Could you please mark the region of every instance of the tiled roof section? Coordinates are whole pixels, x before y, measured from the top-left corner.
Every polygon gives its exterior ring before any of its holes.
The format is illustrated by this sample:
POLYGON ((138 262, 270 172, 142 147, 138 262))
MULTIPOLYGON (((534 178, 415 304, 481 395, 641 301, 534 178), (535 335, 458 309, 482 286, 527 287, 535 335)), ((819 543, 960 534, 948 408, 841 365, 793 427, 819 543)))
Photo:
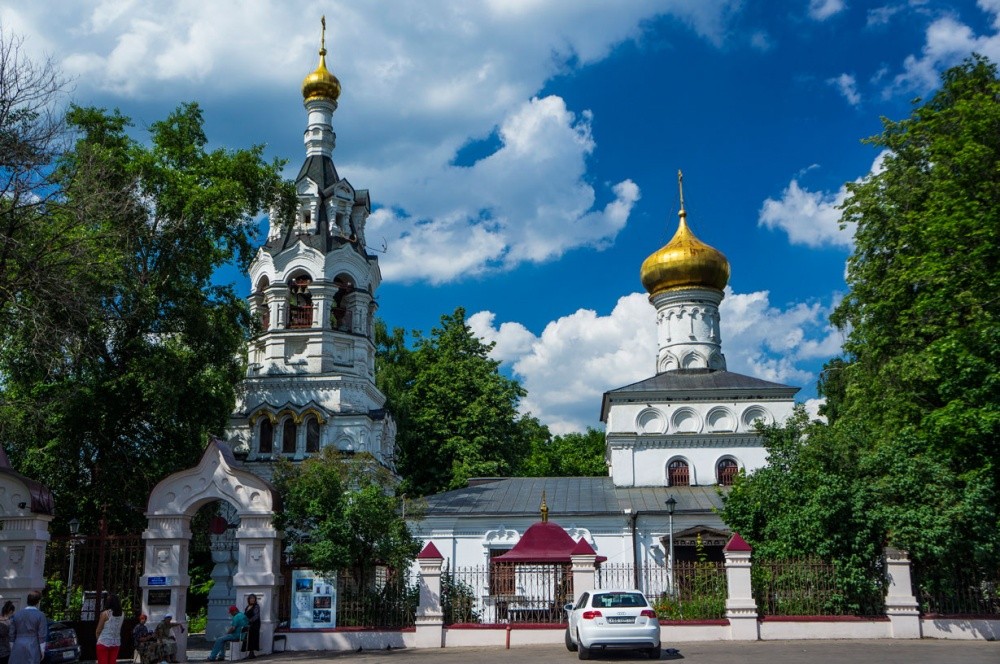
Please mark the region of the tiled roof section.
POLYGON ((800 388, 772 382, 733 372, 702 369, 665 371, 645 380, 604 392, 600 420, 606 422, 612 398, 623 399, 633 395, 640 399, 647 399, 651 393, 659 393, 667 397, 700 398, 708 398, 712 395, 737 396, 744 398, 793 398, 800 388))
POLYGON ((786 392, 793 394, 800 389, 796 387, 771 382, 737 373, 724 371, 690 369, 682 370, 665 371, 645 380, 609 391, 609 394, 625 392, 689 392, 727 390, 759 390, 769 392, 786 392))
POLYGON ((483 515, 538 516, 542 493, 545 491, 551 519, 558 522, 568 515, 624 514, 625 510, 666 513, 665 502, 671 493, 678 500, 676 512, 709 512, 722 506, 715 486, 687 487, 634 487, 616 488, 609 477, 582 477, 570 478, 540 477, 536 478, 506 478, 425 497, 428 517, 443 516, 476 516, 483 515))
POLYGON ((337 183, 339 178, 332 160, 330 157, 323 155, 313 155, 307 157, 302 166, 294 182, 298 182, 307 177, 319 186, 320 191, 324 191, 329 187, 337 183))

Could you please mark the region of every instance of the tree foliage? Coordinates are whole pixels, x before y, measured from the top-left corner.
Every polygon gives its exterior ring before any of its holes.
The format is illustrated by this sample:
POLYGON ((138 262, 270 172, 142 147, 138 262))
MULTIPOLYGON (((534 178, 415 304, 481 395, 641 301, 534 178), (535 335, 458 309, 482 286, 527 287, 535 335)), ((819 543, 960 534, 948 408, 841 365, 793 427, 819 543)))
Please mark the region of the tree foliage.
POLYGON ((414 348, 407 348, 404 331, 397 329, 390 333, 382 325, 378 329, 377 382, 400 426, 397 437, 398 467, 404 481, 403 490, 413 495, 423 495, 464 486, 469 478, 479 476, 510 476, 519 466, 528 449, 526 421, 517 412, 519 401, 526 393, 517 381, 499 374, 499 362, 488 357, 492 346, 475 337, 465 321, 465 309, 457 308, 452 314, 441 316, 441 326, 433 329, 429 336, 413 332, 414 348))
POLYGON ((547 429, 531 437, 531 447, 530 452, 519 470, 519 475, 539 477, 543 476, 568 477, 606 476, 609 472, 607 467, 604 432, 589 427, 585 433, 574 432, 553 437, 549 435, 547 429))
POLYGON ((883 120, 884 131, 867 142, 885 150, 882 166, 861 182, 848 184, 849 196, 843 205, 843 223, 854 229, 855 249, 848 263, 849 293, 835 311, 832 321, 846 332, 845 357, 828 363, 821 382, 830 425, 809 425, 800 418, 787 427, 767 430, 769 467, 737 481, 725 504, 724 519, 761 550, 779 553, 813 553, 853 562, 856 570, 885 543, 909 550, 923 576, 945 576, 965 566, 985 575, 1000 554, 1000 468, 997 463, 1000 434, 1000 238, 1000 82, 995 65, 975 55, 942 75, 942 88, 903 121, 883 120))
POLYGON ((66 271, 40 269, 36 280, 74 279, 76 315, 67 315, 59 302, 47 302, 45 292, 28 288, 22 297, 36 313, 7 331, 0 357, 3 380, 0 401, 0 435, 16 466, 53 488, 61 511, 86 523, 105 513, 113 527, 139 527, 148 490, 167 474, 186 467, 200 454, 209 433, 222 431, 235 401, 235 388, 243 373, 241 350, 252 323, 245 304, 229 287, 211 283, 214 272, 228 262, 248 263, 255 218, 278 198, 287 205, 290 188, 280 177, 280 163, 265 163, 261 145, 242 150, 208 149, 201 112, 197 104, 184 104, 162 121, 151 124, 148 146, 128 136, 129 119, 116 112, 72 106, 67 119, 77 142, 50 167, 61 205, 36 211, 40 221, 61 228, 73 222, 87 241, 89 265, 66 271), (54 321, 60 324, 58 342, 39 354, 34 341, 54 321))
POLYGON ((324 447, 320 454, 297 464, 282 459, 276 468, 274 482, 283 500, 283 507, 275 516, 275 526, 285 531, 295 562, 310 565, 313 570, 335 577, 339 570, 350 570, 359 583, 375 565, 380 564, 399 570, 407 569, 419 552, 421 543, 410 534, 402 514, 402 501, 393 495, 395 480, 389 472, 368 454, 345 456, 332 447, 324 447))

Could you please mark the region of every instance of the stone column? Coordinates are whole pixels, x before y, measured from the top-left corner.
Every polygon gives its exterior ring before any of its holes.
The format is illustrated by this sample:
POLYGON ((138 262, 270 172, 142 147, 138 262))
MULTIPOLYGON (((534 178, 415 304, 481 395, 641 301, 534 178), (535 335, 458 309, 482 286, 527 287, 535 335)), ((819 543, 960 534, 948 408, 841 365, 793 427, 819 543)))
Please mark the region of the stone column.
POLYGON ((582 537, 571 552, 571 558, 573 581, 573 603, 575 604, 584 592, 592 593, 596 588, 596 552, 585 539, 582 537))
POLYGON ((443 625, 444 619, 441 598, 441 573, 444 559, 434 544, 430 541, 417 557, 419 568, 419 602, 416 615, 416 631, 415 646, 419 648, 443 648, 443 625))
POLYGON ((240 523, 235 536, 238 546, 238 570, 232 580, 236 604, 241 611, 246 607, 246 596, 251 593, 255 594, 260 607, 260 639, 261 653, 271 653, 274 633, 277 626, 277 615, 278 595, 282 590, 283 580, 280 574, 281 533, 274 528, 270 514, 245 514, 240 514, 240 523))
MULTIPOLYGON (((0 515, 0 571, 0 600, 13 602, 18 609, 26 606, 26 599, 29 592, 33 590, 43 591, 46 584, 44 569, 45 554, 50 537, 47 526, 53 517, 47 514, 32 513, 26 508, 17 508, 16 505, 27 503, 15 503, 16 516, 0 515)), ((0 499, 7 497, 0 493, 0 499)))
POLYGON ((886 600, 886 614, 890 621, 892 638, 921 639, 921 628, 918 602, 913 594, 910 562, 907 551, 887 546, 884 552, 888 585, 886 600))
POLYGON ((139 584, 143 593, 142 609, 149 617, 149 624, 154 625, 169 613, 173 616, 173 621, 184 626, 182 631, 175 630, 177 645, 177 657, 179 661, 186 661, 188 627, 185 621, 186 611, 186 595, 190 580, 188 572, 190 538, 190 517, 178 515, 174 516, 150 516, 148 529, 142 534, 145 542, 144 572, 139 584))
POLYGON ((757 608, 752 594, 751 577, 751 546, 735 532, 724 549, 728 591, 728 597, 726 603, 726 616, 730 623, 730 640, 758 640, 759 636, 757 608))

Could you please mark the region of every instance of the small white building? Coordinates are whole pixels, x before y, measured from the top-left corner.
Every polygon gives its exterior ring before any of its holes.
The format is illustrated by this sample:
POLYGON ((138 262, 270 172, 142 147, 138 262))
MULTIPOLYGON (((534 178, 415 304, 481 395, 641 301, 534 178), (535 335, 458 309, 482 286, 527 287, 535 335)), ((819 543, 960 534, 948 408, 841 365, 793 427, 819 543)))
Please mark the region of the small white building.
POLYGON ((482 565, 513 547, 536 520, 543 494, 553 517, 575 541, 583 538, 610 564, 628 564, 638 568, 667 566, 671 531, 677 560, 694 560, 698 537, 710 558, 720 560, 728 532, 715 511, 722 505, 718 487, 729 485, 740 470, 750 472, 766 464, 766 454, 755 428, 757 422, 781 423, 791 416, 796 388, 727 371, 720 331, 719 307, 731 271, 724 254, 697 239, 689 228, 681 191, 680 221, 672 240, 645 260, 640 275, 656 314, 658 344, 655 374, 646 380, 605 392, 600 417, 606 424, 606 456, 610 476, 585 478, 483 478, 470 481, 468 487, 427 497, 426 517, 411 524, 418 538, 432 542, 454 567, 482 565))

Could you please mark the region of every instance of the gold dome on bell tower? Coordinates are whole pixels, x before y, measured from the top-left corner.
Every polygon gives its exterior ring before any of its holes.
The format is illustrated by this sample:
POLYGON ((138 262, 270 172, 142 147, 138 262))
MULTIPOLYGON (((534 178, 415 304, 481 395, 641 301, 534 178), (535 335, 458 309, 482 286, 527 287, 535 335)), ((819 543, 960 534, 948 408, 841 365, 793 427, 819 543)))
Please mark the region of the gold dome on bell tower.
POLYGON ((697 287, 711 288, 722 291, 727 284, 730 274, 730 267, 727 259, 721 252, 701 241, 692 233, 686 222, 687 213, 684 207, 682 183, 682 173, 678 170, 678 180, 680 191, 680 218, 677 230, 669 243, 651 255, 643 262, 640 272, 641 283, 651 296, 669 290, 697 287))
POLYGON ((341 92, 341 86, 339 80, 326 68, 325 57, 327 52, 325 48, 325 35, 326 25, 324 15, 321 20, 322 27, 321 46, 319 53, 320 58, 317 68, 304 79, 302 86, 302 92, 305 102, 314 99, 327 99, 336 102, 341 92))

